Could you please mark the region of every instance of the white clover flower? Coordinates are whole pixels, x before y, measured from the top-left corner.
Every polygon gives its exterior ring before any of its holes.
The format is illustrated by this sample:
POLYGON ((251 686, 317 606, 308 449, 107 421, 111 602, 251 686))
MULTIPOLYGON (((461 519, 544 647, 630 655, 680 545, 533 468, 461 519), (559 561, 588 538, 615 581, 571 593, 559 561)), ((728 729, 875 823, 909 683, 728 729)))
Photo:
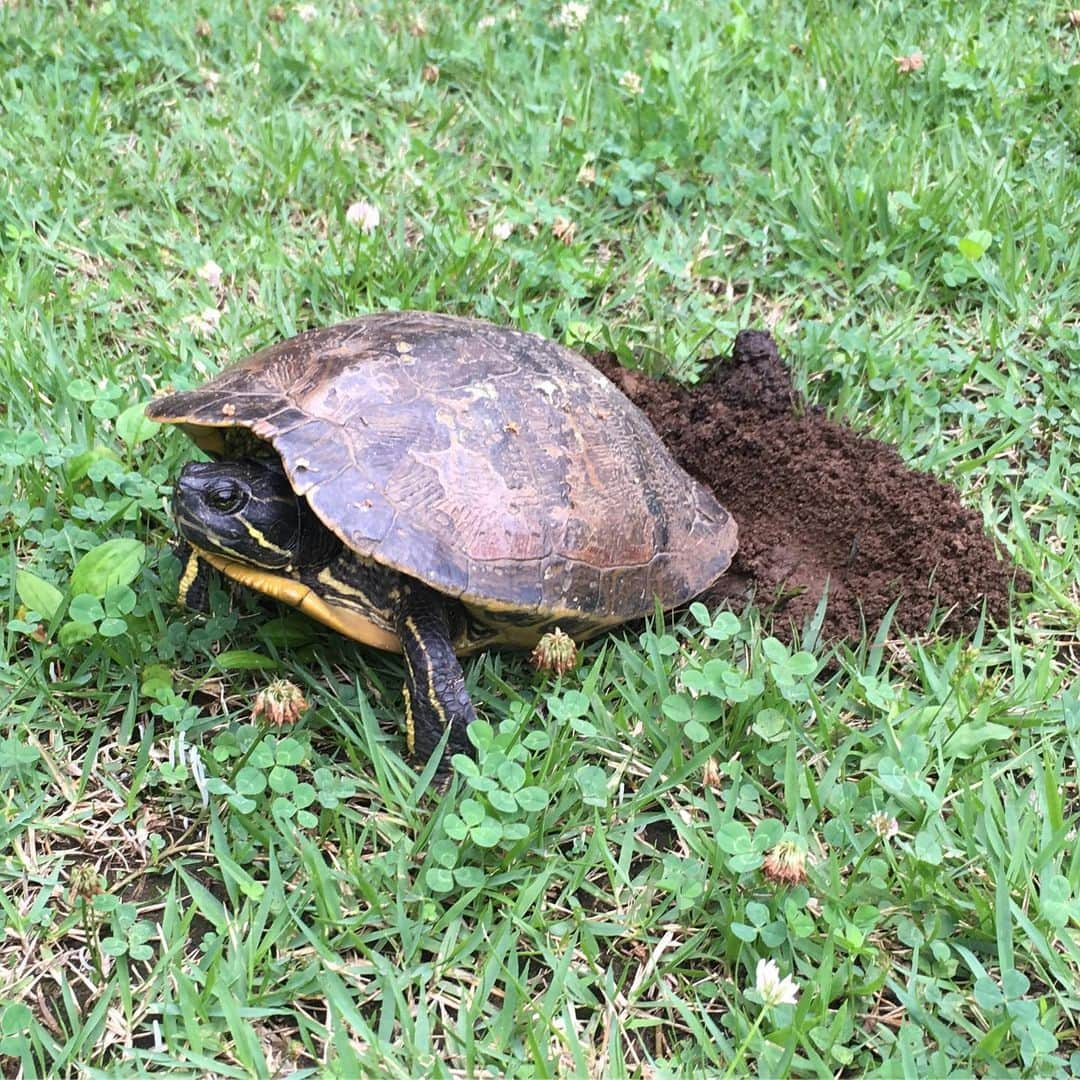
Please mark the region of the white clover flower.
POLYGON ((558 216, 551 227, 552 232, 556 239, 557 239, 565 245, 569 245, 573 243, 578 228, 577 223, 563 216, 558 216))
POLYGON ((897 56, 893 58, 898 74, 908 74, 918 72, 924 67, 925 59, 921 51, 917 50, 909 55, 903 56, 897 56))
POLYGON ((766 853, 762 868, 765 877, 780 884, 793 885, 804 883, 807 879, 806 867, 808 860, 808 853, 802 841, 791 839, 784 839, 766 853))
POLYGON ((883 840, 890 840, 899 833, 899 827, 897 819, 879 811, 870 816, 869 823, 874 832, 883 840))
POLYGON ((570 31, 575 31, 581 28, 587 19, 590 10, 588 4, 579 2, 568 2, 563 4, 559 11, 553 20, 553 24, 570 31))
POLYGON ((773 960, 760 959, 757 963, 755 975, 755 988, 765 1006, 770 1007, 783 1004, 796 1005, 798 996, 798 987, 789 975, 780 980, 778 964, 773 960))
POLYGON ((360 200, 350 205, 346 212, 346 221, 351 225, 357 226, 365 233, 370 234, 378 228, 381 219, 379 209, 365 200, 360 200))
POLYGON ((217 331, 220 323, 221 313, 217 308, 205 308, 201 313, 186 315, 183 321, 190 327, 193 333, 199 336, 210 336, 217 331))
POLYGON ((305 23, 313 21, 319 14, 318 8, 312 4, 307 3, 298 5, 295 11, 298 18, 305 23))
POLYGON ((208 259, 197 272, 197 276, 207 282, 211 288, 216 288, 220 285, 223 272, 221 266, 212 259, 208 259))
POLYGON ((514 225, 507 221, 499 221, 491 229, 492 235, 496 240, 501 242, 507 240, 512 234, 514 230, 514 225))
POLYGON ((626 71, 620 76, 619 85, 630 93, 636 95, 641 94, 643 86, 641 76, 632 71, 626 71))

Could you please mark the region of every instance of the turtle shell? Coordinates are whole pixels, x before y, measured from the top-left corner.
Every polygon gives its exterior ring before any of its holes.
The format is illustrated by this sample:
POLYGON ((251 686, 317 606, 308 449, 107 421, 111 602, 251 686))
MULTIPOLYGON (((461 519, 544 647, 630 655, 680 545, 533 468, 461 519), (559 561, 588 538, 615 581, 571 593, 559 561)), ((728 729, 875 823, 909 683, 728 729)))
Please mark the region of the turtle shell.
POLYGON ((153 420, 180 425, 206 452, 228 455, 221 428, 243 428, 274 446, 296 491, 306 497, 317 516, 353 550, 481 609, 570 617, 597 628, 647 614, 658 597, 664 608, 676 607, 704 590, 726 569, 736 548, 736 524, 714 497, 677 465, 642 412, 583 357, 542 337, 471 319, 419 312, 375 314, 300 335, 258 352, 197 388, 158 398, 146 410, 153 420))

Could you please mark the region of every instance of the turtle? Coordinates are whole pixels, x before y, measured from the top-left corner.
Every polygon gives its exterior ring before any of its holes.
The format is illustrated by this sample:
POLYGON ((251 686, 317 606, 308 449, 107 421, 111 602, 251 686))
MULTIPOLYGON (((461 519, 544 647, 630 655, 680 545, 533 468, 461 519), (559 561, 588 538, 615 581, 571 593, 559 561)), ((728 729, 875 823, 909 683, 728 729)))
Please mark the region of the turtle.
POLYGON ((577 352, 540 336, 476 319, 415 310, 371 314, 280 341, 223 370, 201 386, 156 397, 145 410, 152 420, 180 427, 211 460, 188 462, 175 481, 172 507, 182 565, 177 599, 192 608, 207 607, 209 569, 300 609, 359 643, 404 654, 407 750, 422 767, 447 738, 436 776, 453 753, 474 753, 466 730, 477 714, 466 688, 459 657, 490 647, 528 647, 556 627, 579 641, 653 612, 682 606, 708 588, 727 568, 737 547, 737 524, 712 493, 678 466, 645 416, 617 387, 577 352))

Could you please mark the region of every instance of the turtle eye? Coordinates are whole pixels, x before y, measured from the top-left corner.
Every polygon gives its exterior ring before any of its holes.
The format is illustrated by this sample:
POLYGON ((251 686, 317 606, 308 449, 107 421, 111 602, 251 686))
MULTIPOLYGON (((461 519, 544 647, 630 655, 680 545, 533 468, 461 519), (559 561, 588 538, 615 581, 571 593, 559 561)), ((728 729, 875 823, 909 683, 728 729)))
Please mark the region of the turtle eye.
POLYGON ((216 511, 223 513, 233 513, 240 509, 244 502, 244 494, 240 486, 233 481, 226 481, 211 488, 206 495, 206 500, 209 506, 216 511))

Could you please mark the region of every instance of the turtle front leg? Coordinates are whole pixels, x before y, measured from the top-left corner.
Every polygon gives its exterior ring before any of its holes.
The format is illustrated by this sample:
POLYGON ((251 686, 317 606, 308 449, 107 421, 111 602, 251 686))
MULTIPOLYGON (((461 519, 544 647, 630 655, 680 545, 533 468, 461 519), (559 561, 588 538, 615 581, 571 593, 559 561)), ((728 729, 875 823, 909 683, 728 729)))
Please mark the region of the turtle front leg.
POLYGON ((396 614, 396 629, 402 645, 406 666, 405 696, 408 750, 422 767, 436 750, 447 728, 450 732, 443 761, 438 764, 436 777, 448 776, 450 758, 459 752, 473 757, 475 753, 466 733, 468 726, 477 716, 465 686, 463 672, 452 645, 446 601, 439 594, 416 584, 402 583, 402 595, 396 614))
POLYGON ((205 613, 209 613, 209 583, 213 568, 201 558, 197 550, 185 540, 179 540, 171 545, 173 555, 181 562, 181 574, 178 582, 177 595, 177 603, 194 611, 205 613))

